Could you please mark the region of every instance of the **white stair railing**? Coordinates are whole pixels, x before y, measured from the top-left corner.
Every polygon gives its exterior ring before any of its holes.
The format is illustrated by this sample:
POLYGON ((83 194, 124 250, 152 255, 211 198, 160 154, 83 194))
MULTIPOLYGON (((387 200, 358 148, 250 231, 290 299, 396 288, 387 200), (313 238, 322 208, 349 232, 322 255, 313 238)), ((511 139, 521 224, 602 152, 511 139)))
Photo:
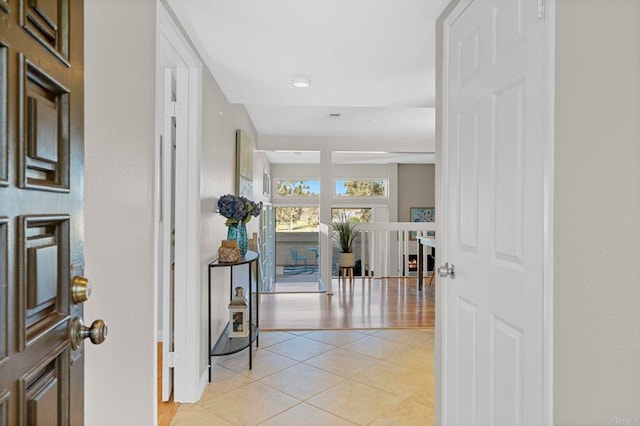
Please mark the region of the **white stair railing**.
MULTIPOLYGON (((436 222, 373 222, 371 223, 359 223, 357 229, 359 236, 360 258, 361 262, 360 275, 365 276, 387 277, 392 276, 406 276, 409 270, 409 254, 417 254, 417 243, 416 236, 426 236, 429 231, 435 232, 436 222)), ((330 224, 321 223, 319 227, 320 235, 320 278, 327 290, 327 294, 332 294, 332 286, 333 230, 330 224)))

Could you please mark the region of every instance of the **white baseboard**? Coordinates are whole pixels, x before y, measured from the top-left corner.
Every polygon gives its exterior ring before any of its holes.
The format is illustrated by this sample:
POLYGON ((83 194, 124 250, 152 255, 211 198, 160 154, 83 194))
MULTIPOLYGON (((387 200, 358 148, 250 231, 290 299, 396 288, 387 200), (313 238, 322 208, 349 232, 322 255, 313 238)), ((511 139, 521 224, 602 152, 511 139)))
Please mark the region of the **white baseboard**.
POLYGON ((209 371, 208 368, 205 368, 204 372, 200 379, 200 389, 199 387, 200 393, 200 399, 204 393, 205 389, 208 384, 208 375, 209 371))

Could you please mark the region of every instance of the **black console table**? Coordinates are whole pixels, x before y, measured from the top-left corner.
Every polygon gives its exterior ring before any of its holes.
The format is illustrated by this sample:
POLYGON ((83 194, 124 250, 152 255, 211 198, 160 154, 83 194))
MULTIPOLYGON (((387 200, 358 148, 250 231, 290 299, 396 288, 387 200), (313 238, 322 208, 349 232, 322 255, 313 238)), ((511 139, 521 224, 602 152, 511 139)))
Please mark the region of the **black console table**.
POLYGON ((259 321, 259 294, 257 282, 259 254, 253 251, 248 251, 243 259, 236 263, 220 263, 217 259, 208 264, 208 325, 209 375, 209 382, 211 382, 211 358, 215 356, 229 355, 240 351, 249 347, 249 368, 252 369, 252 352, 251 347, 254 341, 259 345, 258 335, 259 331, 258 327, 259 321), (211 328, 211 304, 212 270, 215 268, 230 268, 230 301, 233 296, 233 277, 234 269, 245 264, 248 269, 248 286, 247 290, 248 298, 249 332, 248 337, 229 337, 230 324, 228 322, 226 327, 212 347, 211 328), (256 268, 256 280, 255 291, 253 291, 253 281, 252 266, 256 268), (254 296, 255 298, 255 323, 253 319, 254 296))

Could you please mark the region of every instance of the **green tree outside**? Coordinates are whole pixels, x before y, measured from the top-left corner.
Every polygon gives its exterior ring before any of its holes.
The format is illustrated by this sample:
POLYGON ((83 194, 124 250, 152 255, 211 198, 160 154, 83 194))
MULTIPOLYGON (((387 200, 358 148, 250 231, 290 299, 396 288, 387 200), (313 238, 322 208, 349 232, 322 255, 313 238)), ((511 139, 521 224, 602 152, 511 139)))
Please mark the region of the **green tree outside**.
POLYGON ((345 193, 339 193, 339 195, 346 196, 385 196, 385 186, 383 181, 367 180, 356 180, 352 181, 344 181, 343 184, 345 189, 345 193))
POLYGON ((314 195, 311 191, 310 186, 304 181, 300 180, 296 181, 290 180, 284 180, 282 181, 277 181, 277 185, 276 192, 278 196, 295 197, 305 196, 309 196, 314 195))
MULTIPOLYGON (((310 220, 305 208, 299 207, 278 207, 276 210, 276 230, 285 230, 292 231, 296 228, 300 227, 296 225, 304 218, 311 225, 312 220, 310 220)), ((277 182, 276 192, 278 196, 291 197, 301 197, 313 195, 308 184, 304 181, 300 180, 284 180, 277 182)))

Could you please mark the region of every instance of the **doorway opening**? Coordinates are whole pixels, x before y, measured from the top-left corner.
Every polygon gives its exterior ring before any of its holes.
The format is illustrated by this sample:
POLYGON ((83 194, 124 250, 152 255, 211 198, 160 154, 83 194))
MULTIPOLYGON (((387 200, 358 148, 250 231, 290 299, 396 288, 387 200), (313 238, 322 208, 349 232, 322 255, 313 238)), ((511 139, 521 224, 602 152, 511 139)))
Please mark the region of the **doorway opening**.
POLYGON ((319 265, 319 206, 280 206, 275 208, 275 226, 276 268, 275 283, 271 292, 283 293, 302 292, 325 292, 324 286, 318 281, 319 265))
POLYGON ((157 291, 157 340, 161 345, 162 354, 156 359, 161 376, 158 381, 158 400, 166 401, 191 402, 199 400, 200 394, 195 378, 201 376, 198 371, 199 347, 198 336, 188 331, 196 328, 200 320, 196 288, 200 285, 200 266, 198 256, 192 255, 199 250, 200 206, 200 166, 198 157, 201 141, 202 106, 200 96, 202 63, 163 6, 158 11, 158 43, 156 81, 156 142, 155 157, 156 171, 155 206, 155 279, 157 291))

